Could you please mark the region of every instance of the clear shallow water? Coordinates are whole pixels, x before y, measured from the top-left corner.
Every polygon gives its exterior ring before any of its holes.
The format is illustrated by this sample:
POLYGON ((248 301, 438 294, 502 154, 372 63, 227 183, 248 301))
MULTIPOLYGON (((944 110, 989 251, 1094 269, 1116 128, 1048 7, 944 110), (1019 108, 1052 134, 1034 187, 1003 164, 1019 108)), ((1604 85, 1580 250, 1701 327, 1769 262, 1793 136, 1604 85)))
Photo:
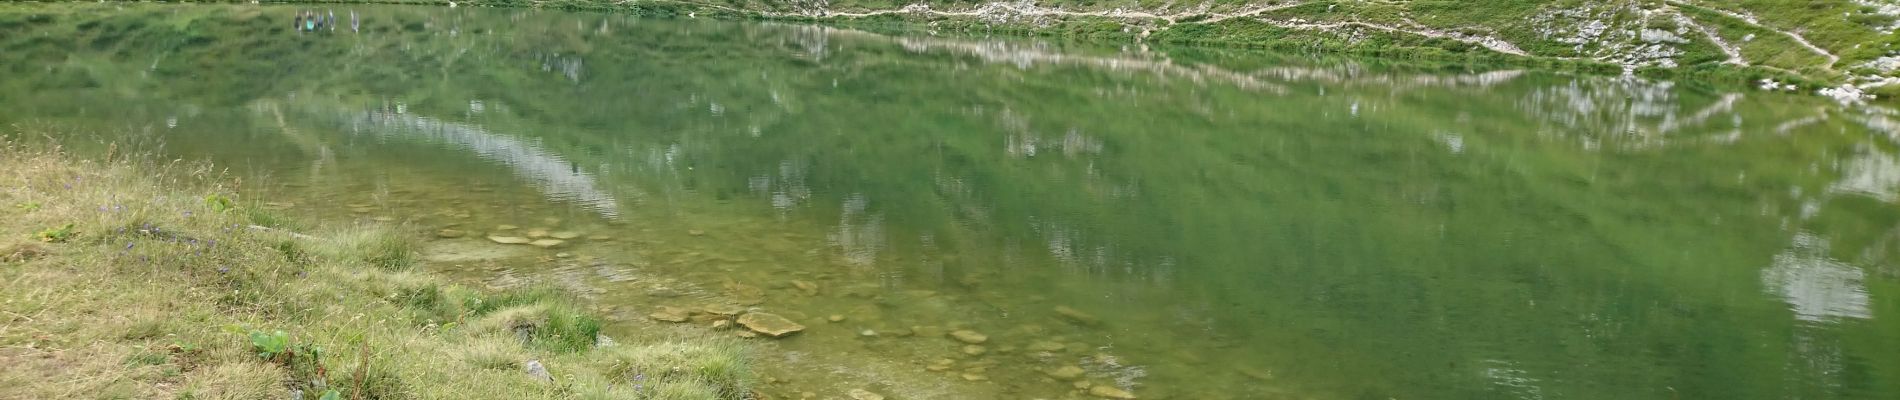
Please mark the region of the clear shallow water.
POLYGON ((0 123, 217 161, 245 180, 246 199, 299 214, 411 226, 422 237, 446 227, 483 234, 504 224, 592 235, 556 252, 506 248, 473 237, 432 242, 433 268, 495 287, 547 282, 573 287, 619 318, 616 336, 680 328, 646 320, 653 306, 749 302, 809 326, 799 336, 768 342, 766 393, 783 399, 863 387, 906 398, 1083 398, 1072 383, 1044 372, 1076 365, 1090 384, 1118 386, 1147 398, 1488 399, 1879 399, 1900 397, 1900 271, 1893 254, 1900 249, 1900 165, 1893 111, 1839 106, 1802 96, 1708 89, 1691 84, 1515 71, 1420 71, 1353 61, 1206 49, 1100 48, 1021 41, 888 36, 804 26, 483 9, 336 7, 358 15, 360 30, 291 31, 291 7, 11 6, 0 8, 0 123), (990 336, 980 357, 943 335, 968 328, 990 336))

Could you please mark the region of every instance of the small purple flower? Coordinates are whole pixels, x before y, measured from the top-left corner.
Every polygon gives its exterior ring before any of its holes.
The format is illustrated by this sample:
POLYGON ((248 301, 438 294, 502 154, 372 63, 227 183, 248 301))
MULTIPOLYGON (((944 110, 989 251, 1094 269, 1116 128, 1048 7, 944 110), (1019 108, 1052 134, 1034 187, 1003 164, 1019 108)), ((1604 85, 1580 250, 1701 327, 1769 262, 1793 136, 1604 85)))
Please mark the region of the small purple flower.
POLYGON ((218 272, 222 274, 227 273, 228 273, 230 269, 229 267, 222 266, 218 268, 218 272))
POLYGON ((125 247, 124 249, 127 250, 129 250, 133 248, 134 247, 134 243, 130 242, 128 242, 125 247))

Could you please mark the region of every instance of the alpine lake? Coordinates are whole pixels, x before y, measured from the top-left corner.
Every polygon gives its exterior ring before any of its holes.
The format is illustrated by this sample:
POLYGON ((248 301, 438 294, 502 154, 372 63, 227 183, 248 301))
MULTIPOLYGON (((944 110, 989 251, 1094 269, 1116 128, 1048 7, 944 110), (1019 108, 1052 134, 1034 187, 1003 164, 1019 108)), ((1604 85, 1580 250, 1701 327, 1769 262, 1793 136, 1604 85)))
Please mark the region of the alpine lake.
POLYGON ((812 25, 462 7, 103 4, 0 4, 0 127, 67 133, 66 141, 214 162, 242 183, 241 202, 303 218, 395 225, 425 239, 426 268, 483 287, 555 285, 579 294, 611 318, 607 335, 621 341, 685 333, 755 336, 717 316, 746 309, 780 315, 805 329, 782 338, 757 337, 762 393, 777 399, 838 398, 859 387, 897 399, 1079 399, 1130 394, 1145 399, 1895 399, 1900 387, 1900 111, 1798 94, 1653 79, 1502 69, 1404 67, 1371 60, 1230 49, 1066 43, 1020 38, 878 33, 812 25), (326 16, 314 31, 292 27, 304 10, 326 16))

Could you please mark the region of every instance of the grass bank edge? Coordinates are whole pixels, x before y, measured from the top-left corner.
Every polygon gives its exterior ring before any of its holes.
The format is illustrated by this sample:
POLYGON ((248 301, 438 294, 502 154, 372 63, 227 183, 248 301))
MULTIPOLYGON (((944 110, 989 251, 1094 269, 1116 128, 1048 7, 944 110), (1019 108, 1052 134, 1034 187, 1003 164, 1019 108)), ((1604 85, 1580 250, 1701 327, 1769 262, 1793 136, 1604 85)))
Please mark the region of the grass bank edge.
POLYGON ((49 145, 0 137, 0 221, 0 294, 0 376, 1 398, 134 398, 223 399, 269 398, 336 399, 437 398, 736 399, 752 396, 751 349, 732 338, 683 335, 648 343, 599 342, 601 322, 576 300, 556 289, 541 287, 496 292, 460 286, 414 267, 413 234, 378 225, 327 225, 296 222, 231 197, 232 182, 221 181, 211 165, 108 153, 100 158, 79 157, 49 145))
MULTIPOLYGON (((1497 53, 1469 43, 1396 34, 1385 40, 1345 42, 1310 32, 1290 32, 1239 18, 1209 24, 1188 19, 1174 24, 1159 23, 1152 37, 1138 38, 1139 27, 1113 18, 1093 17, 1059 18, 1050 23, 990 22, 971 17, 888 14, 865 17, 835 16, 808 16, 691 1, 665 0, 606 1, 598 0, 337 0, 260 1, 264 4, 374 4, 530 8, 615 13, 669 18, 690 17, 759 20, 817 24, 889 34, 936 34, 966 36, 1042 37, 1096 44, 1128 44, 1151 43, 1209 48, 1241 48, 1334 55, 1373 57, 1388 65, 1444 70, 1467 69, 1524 68, 1611 76, 1625 72, 1620 65, 1595 60, 1497 53)), ((1765 79, 1799 87, 1808 92, 1847 83, 1847 75, 1806 70, 1796 71, 1758 66, 1707 62, 1668 68, 1649 66, 1629 72, 1650 79, 1686 79, 1718 89, 1753 88, 1765 79)), ((1893 104, 1900 101, 1900 84, 1868 88, 1877 103, 1893 104)), ((159 3, 253 3, 249 1, 203 0, 160 1, 159 3)))

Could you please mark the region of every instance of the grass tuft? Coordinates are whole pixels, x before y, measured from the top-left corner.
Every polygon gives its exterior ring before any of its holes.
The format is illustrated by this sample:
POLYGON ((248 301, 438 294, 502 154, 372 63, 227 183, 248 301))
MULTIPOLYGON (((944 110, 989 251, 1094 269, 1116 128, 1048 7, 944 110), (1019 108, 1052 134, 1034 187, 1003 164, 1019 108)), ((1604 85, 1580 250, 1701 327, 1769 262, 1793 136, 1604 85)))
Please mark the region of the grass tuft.
POLYGON ((722 396, 738 395, 749 392, 753 380, 749 359, 740 343, 728 339, 707 337, 696 340, 641 347, 619 348, 604 352, 604 356, 613 361, 608 374, 627 381, 651 385, 655 388, 674 386, 704 387, 722 396))
POLYGON ((360 225, 340 229, 323 237, 314 244, 315 249, 331 258, 361 261, 386 270, 396 271, 409 268, 415 261, 413 238, 399 234, 390 228, 372 225, 365 226, 360 225))
POLYGON ((282 388, 279 381, 284 373, 274 365, 238 362, 220 364, 190 372, 185 375, 185 388, 178 393, 177 398, 199 400, 247 400, 271 398, 282 398, 288 391, 282 388))

